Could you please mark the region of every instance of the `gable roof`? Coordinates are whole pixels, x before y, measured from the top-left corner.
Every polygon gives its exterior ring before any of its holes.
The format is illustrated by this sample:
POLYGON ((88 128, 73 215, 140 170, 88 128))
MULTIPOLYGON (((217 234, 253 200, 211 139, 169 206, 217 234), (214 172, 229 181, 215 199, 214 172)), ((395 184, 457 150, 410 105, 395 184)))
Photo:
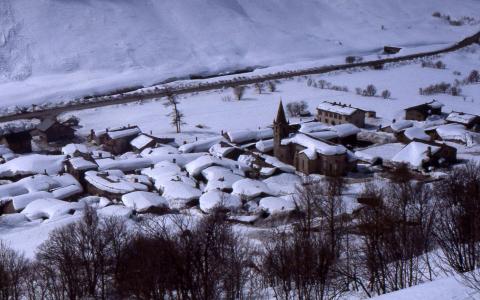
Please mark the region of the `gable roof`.
POLYGON ((352 105, 340 104, 340 103, 324 101, 324 102, 320 103, 317 107, 318 110, 321 110, 348 116, 351 115, 357 111, 363 111, 359 109, 351 106, 352 105))
POLYGON ((431 109, 439 109, 443 107, 445 105, 436 100, 432 100, 432 101, 421 104, 418 105, 405 108, 405 110, 422 109, 426 109, 430 108, 431 109))
POLYGON ((461 112, 457 112, 453 111, 447 116, 446 121, 458 123, 462 124, 467 125, 474 121, 477 118, 479 118, 479 116, 472 114, 465 113, 461 112))
POLYGON ((53 126, 57 121, 51 118, 47 118, 41 121, 41 123, 35 128, 43 132, 47 130, 53 126))

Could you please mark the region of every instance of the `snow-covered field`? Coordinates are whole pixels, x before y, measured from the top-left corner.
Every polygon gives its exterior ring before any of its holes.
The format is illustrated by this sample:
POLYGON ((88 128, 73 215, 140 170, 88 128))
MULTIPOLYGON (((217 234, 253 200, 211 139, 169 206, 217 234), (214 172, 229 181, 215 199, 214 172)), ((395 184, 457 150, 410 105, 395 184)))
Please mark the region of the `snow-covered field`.
POLYGON ((204 1, 188 0, 182 1, 168 0, 109 1, 5 0, 0 2, 0 105, 26 105, 60 101, 119 88, 141 85, 149 85, 173 77, 184 77, 190 74, 213 73, 258 66, 273 66, 317 60, 337 56, 377 54, 384 45, 394 45, 411 48, 452 43, 478 30, 478 23, 452 27, 443 19, 431 17, 435 11, 452 16, 454 20, 466 16, 479 19, 480 3, 475 0, 448 0, 426 1, 402 0, 349 0, 333 1, 323 0, 293 1, 214 0, 204 1))
POLYGON ((314 112, 316 106, 326 100, 340 102, 364 109, 376 111, 379 118, 376 122, 388 125, 395 118, 402 119, 404 108, 436 99, 445 105, 442 111, 449 112, 453 110, 480 114, 480 84, 462 86, 462 95, 455 97, 444 94, 429 96, 420 96, 417 89, 444 81, 452 84, 456 79, 462 80, 474 69, 480 69, 480 46, 472 46, 466 49, 438 57, 433 61, 442 60, 446 65, 446 69, 423 68, 419 62, 398 66, 389 66, 383 70, 361 70, 354 72, 342 72, 283 80, 277 84, 277 91, 272 93, 265 91, 261 94, 256 93, 253 87, 248 88, 242 101, 235 100, 231 89, 181 96, 179 109, 184 113, 186 125, 182 127, 184 134, 179 135, 175 134, 167 116, 169 109, 163 106, 164 99, 94 109, 74 112, 80 119, 83 127, 80 132, 87 135, 91 129, 101 129, 132 124, 140 126, 144 132, 151 132, 160 136, 175 136, 180 143, 186 140, 218 135, 221 131, 263 128, 272 124, 280 99, 285 104, 290 102, 303 100, 308 103, 310 111, 314 112), (387 100, 380 97, 365 97, 355 94, 355 88, 359 87, 364 89, 369 84, 374 84, 379 92, 386 89, 391 91, 392 99, 387 100), (336 85, 348 87, 349 92, 343 92, 326 89, 322 89, 307 85, 308 77, 314 81, 325 80, 336 85), (224 97, 230 97, 231 101, 225 101, 224 97), (455 75, 453 71, 458 71, 461 75, 455 75), (197 128, 200 124, 205 128, 197 128))

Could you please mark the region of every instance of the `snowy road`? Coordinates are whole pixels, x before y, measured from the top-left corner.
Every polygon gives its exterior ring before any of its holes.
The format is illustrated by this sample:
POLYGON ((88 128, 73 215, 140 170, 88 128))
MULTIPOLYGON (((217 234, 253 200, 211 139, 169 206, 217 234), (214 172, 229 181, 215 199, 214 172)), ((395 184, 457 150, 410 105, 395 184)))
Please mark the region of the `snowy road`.
POLYGON ((144 100, 163 97, 170 93, 177 95, 215 90, 237 86, 254 84, 272 80, 282 79, 300 76, 328 73, 329 72, 364 67, 380 68, 385 64, 406 61, 440 54, 455 51, 468 46, 472 44, 480 42, 480 31, 475 34, 466 38, 459 42, 453 45, 443 49, 394 57, 349 64, 331 65, 291 71, 286 71, 268 74, 256 77, 246 77, 236 78, 229 80, 219 80, 214 82, 195 84, 184 87, 169 88, 169 90, 161 89, 155 90, 149 93, 141 94, 134 92, 126 94, 115 95, 115 99, 102 100, 101 96, 93 98, 93 100, 99 100, 86 103, 78 103, 70 104, 60 107, 18 114, 4 116, 0 117, 0 122, 6 122, 20 119, 39 118, 44 118, 50 116, 55 116, 65 112, 79 110, 122 104, 144 100))

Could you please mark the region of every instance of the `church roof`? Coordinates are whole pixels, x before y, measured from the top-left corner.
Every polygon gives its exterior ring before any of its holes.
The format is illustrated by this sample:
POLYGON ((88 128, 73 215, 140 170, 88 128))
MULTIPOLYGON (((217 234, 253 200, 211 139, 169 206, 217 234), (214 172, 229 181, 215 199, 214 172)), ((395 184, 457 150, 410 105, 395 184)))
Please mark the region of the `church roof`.
POLYGON ((277 123, 281 123, 286 124, 288 123, 286 118, 285 113, 283 106, 282 101, 280 101, 278 109, 277 116, 275 120, 277 123))

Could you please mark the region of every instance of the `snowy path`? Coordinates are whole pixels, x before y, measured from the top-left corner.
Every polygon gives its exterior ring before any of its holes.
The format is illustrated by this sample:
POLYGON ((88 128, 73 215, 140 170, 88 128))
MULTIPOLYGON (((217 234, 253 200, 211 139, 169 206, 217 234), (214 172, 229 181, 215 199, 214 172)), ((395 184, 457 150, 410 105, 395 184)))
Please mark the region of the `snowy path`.
MULTIPOLYGON (((384 64, 405 61, 432 56, 444 53, 455 51, 476 43, 480 42, 480 31, 475 34, 466 38, 459 42, 453 45, 443 49, 418 53, 395 57, 368 61, 358 63, 323 66, 299 70, 278 72, 255 77, 248 77, 244 76, 227 80, 219 80, 212 82, 192 85, 185 87, 170 88, 170 92, 177 95, 215 90, 242 85, 248 85, 273 80, 289 78, 299 76, 321 74, 335 71, 352 69, 354 68, 383 66, 384 64)), ((164 97, 167 92, 163 89, 146 94, 138 94, 134 92, 112 99, 102 101, 100 97, 95 97, 98 101, 86 103, 67 104, 66 106, 13 115, 9 115, 0 117, 0 122, 4 122, 21 119, 30 118, 41 118, 58 115, 64 112, 75 110, 81 110, 113 105, 124 104, 144 100, 164 97)))

